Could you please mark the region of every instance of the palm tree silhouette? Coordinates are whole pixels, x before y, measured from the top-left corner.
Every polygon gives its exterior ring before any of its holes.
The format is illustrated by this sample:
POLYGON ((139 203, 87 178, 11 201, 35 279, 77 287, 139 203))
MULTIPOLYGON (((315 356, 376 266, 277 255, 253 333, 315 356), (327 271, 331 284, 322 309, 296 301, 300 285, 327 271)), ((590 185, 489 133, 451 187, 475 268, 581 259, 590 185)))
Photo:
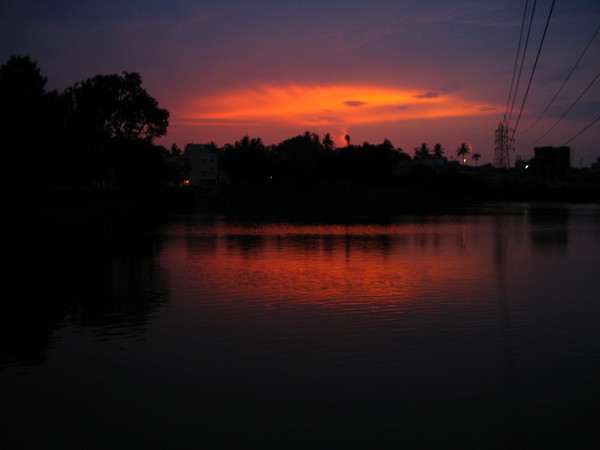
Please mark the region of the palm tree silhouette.
POLYGON ((414 152, 415 158, 420 158, 425 159, 429 157, 430 155, 430 150, 426 143, 422 143, 420 147, 415 147, 414 152))
POLYGON ((333 141, 330 133, 326 133, 324 136, 323 141, 322 141, 324 146, 326 150, 333 150, 334 146, 334 142, 333 141))
POLYGON ((469 144, 462 142, 455 152, 457 152, 457 156, 461 158, 464 165, 465 163, 466 165, 466 155, 468 155, 471 151, 469 144))
POLYGON ((472 159, 475 160, 475 165, 477 166, 478 161, 481 157, 482 156, 478 153, 474 153, 472 156, 472 159))

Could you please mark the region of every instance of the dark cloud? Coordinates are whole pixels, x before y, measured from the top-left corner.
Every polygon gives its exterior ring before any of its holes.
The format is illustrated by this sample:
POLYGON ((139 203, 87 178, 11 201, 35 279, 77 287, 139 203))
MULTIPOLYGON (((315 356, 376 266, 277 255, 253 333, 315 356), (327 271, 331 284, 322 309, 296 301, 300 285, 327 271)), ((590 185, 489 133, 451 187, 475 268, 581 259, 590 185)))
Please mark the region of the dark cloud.
POLYGON ((360 101, 346 101, 342 103, 346 105, 347 106, 354 107, 358 107, 362 106, 366 104, 366 102, 360 101))
POLYGON ((448 94, 465 87, 460 83, 456 81, 448 85, 440 87, 434 90, 444 94, 448 94))
POLYGON ((445 94, 451 93, 462 88, 464 86, 458 82, 454 82, 447 85, 436 88, 431 91, 422 94, 418 94, 413 96, 415 98, 423 99, 438 98, 445 94))
POLYGON ((414 98, 425 99, 433 98, 437 98, 440 96, 435 92, 427 92, 427 93, 415 95, 413 96, 414 98))

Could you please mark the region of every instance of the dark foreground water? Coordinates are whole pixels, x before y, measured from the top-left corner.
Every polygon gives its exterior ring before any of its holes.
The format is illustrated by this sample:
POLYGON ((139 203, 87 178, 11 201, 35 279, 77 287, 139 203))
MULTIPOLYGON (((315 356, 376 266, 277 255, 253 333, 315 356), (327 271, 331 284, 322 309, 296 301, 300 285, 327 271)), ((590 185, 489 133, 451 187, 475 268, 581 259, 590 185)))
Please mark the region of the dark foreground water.
POLYGON ((69 235, 51 227, 25 231, 5 240, 10 250, 3 256, 12 268, 7 286, 18 286, 17 292, 4 291, 0 355, 1 447, 7 449, 365 448, 594 449, 600 440, 600 207, 555 205, 551 206, 506 205, 472 210, 472 214, 405 217, 386 223, 310 224, 236 221, 223 218, 187 217, 162 226, 124 230, 101 224, 69 235))

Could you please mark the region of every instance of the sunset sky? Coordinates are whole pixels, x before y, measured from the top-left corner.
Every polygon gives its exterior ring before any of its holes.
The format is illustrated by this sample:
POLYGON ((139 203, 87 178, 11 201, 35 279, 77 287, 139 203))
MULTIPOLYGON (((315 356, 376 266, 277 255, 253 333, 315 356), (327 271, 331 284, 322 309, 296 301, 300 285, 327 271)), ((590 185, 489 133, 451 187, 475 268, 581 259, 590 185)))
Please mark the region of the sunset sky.
MULTIPOLYGON (((494 160, 494 132, 506 110, 525 5, 523 1, 454 0, 339 1, 243 0, 107 0, 100 2, 57 0, 3 0, 0 5, 0 63, 5 63, 12 54, 31 56, 48 78, 48 88, 58 90, 95 75, 133 71, 141 73, 145 88, 171 115, 168 135, 158 141, 163 145, 214 142, 220 145, 234 142, 245 135, 262 138, 268 145, 307 131, 331 134, 340 146, 347 131, 353 143, 381 143, 385 137, 409 154, 423 142, 443 144, 447 156, 456 156, 455 150, 461 142, 468 142, 482 157, 480 164, 494 160)), ((568 141, 574 151, 573 166, 588 166, 600 156, 600 120, 572 140, 600 115, 600 79, 591 84, 600 72, 600 35, 594 39, 555 101, 538 122, 531 127, 556 93, 600 25, 600 2, 596 0, 556 0, 536 69, 516 134, 516 155, 531 158, 534 145, 562 145, 568 141)), ((553 0, 538 0, 511 123, 516 122, 553 0)))

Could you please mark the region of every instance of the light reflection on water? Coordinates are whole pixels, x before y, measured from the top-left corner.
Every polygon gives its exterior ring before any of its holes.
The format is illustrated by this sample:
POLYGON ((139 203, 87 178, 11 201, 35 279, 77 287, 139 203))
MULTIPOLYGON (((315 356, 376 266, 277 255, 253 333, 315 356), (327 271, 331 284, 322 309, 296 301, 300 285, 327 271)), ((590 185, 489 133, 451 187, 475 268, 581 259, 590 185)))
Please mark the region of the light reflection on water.
POLYGON ((67 303, 44 362, 24 370, 16 363, 0 372, 3 391, 17 406, 7 422, 24 435, 24 417, 42 430, 33 437, 20 436, 26 444, 39 444, 38 439, 68 448, 132 448, 188 448, 218 437, 209 447, 246 447, 252 443, 273 444, 280 448, 397 448, 401 444, 413 448, 543 448, 558 443, 577 445, 589 437, 598 417, 600 358, 598 283, 600 212, 597 208, 534 208, 517 205, 492 214, 403 218, 387 224, 331 224, 251 223, 215 218, 187 218, 156 232, 160 245, 153 244, 108 258, 101 267, 108 285, 96 277, 97 289, 115 307, 83 308, 75 302, 67 303), (97 434, 99 423, 109 432, 97 434), (74 426, 68 435, 62 423, 74 426))

